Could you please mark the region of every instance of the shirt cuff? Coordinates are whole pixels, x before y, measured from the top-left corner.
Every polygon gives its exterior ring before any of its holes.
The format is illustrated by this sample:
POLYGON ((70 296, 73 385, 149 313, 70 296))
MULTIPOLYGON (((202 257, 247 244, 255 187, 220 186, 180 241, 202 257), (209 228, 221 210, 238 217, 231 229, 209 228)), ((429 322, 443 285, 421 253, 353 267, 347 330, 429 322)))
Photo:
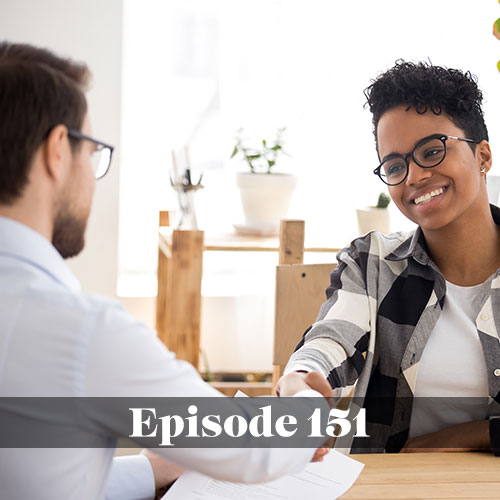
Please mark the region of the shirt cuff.
POLYGON ((106 500, 150 500, 154 499, 155 493, 155 484, 153 471, 149 459, 143 455, 133 455, 129 456, 114 457, 106 490, 106 500))

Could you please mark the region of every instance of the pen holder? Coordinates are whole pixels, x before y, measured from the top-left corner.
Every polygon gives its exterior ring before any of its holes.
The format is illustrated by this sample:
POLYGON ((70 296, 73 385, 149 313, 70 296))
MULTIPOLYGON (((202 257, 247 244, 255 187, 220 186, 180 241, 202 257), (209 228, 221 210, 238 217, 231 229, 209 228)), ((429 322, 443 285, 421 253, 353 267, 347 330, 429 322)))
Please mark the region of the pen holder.
POLYGON ((176 192, 180 210, 176 226, 179 229, 198 230, 198 225, 194 200, 194 193, 204 187, 200 184, 194 184, 172 183, 172 187, 176 192))

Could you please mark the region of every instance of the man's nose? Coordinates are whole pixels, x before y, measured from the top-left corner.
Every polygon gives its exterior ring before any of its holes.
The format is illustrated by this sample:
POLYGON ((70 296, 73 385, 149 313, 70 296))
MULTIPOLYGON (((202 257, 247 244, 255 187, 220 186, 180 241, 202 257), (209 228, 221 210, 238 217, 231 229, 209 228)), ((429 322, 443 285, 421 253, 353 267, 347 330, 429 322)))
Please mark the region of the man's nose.
POLYGON ((407 158, 408 166, 408 175, 405 182, 409 186, 418 184, 423 181, 429 179, 432 175, 432 168, 425 168, 420 166, 414 161, 412 157, 407 158))

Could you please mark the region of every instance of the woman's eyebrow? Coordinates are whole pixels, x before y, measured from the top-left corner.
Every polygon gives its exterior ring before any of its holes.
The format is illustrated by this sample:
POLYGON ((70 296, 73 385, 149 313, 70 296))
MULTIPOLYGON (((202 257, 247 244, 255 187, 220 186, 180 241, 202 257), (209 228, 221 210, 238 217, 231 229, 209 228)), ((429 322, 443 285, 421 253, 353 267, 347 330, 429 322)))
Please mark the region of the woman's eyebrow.
POLYGON ((382 158, 382 162, 395 157, 404 157, 405 155, 406 154, 411 153, 416 146, 422 142, 428 139, 440 136, 444 134, 437 133, 433 133, 421 138, 415 142, 412 149, 408 153, 404 153, 392 152, 386 155, 382 158))

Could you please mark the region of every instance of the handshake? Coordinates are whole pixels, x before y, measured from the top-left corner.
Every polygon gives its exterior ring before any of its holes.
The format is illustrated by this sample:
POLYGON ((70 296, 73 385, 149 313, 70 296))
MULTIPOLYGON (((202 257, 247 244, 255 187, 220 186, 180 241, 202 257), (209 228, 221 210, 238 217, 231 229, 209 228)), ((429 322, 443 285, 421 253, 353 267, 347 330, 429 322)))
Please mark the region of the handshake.
MULTIPOLYGON (((330 385, 320 373, 316 372, 292 372, 281 377, 275 389, 277 396, 282 397, 289 397, 300 391, 307 390, 314 390, 318 392, 326 398, 333 398, 333 391, 330 385)), ((322 447, 317 449, 310 462, 321 462, 331 447, 332 442, 328 442, 322 447)))
POLYGON ((292 396, 296 393, 303 390, 315 390, 327 399, 333 397, 333 391, 330 385, 320 373, 316 372, 292 372, 280 378, 276 387, 276 394, 281 397, 287 397, 292 396))

